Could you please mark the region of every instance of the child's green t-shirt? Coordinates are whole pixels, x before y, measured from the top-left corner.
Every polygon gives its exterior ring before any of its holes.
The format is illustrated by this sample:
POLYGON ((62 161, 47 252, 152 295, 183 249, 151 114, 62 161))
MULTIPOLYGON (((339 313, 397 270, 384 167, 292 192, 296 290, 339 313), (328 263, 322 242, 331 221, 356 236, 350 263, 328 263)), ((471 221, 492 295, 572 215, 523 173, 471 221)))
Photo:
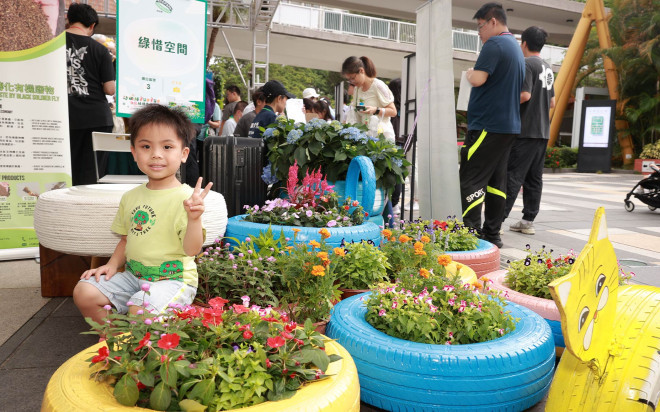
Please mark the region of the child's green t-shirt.
POLYGON ((187 226, 187 215, 182 202, 191 196, 193 189, 185 184, 175 188, 163 190, 150 190, 143 184, 124 194, 111 228, 116 233, 127 236, 126 253, 126 269, 138 278, 150 281, 168 280, 178 280, 197 288, 198 278, 194 256, 187 256, 182 248, 187 226))

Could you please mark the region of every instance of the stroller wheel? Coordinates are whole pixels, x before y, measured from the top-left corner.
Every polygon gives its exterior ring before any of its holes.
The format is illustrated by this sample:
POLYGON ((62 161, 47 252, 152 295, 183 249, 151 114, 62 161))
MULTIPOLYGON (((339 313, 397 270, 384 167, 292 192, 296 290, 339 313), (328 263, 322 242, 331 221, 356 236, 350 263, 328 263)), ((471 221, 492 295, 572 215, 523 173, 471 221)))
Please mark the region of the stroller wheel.
POLYGON ((648 206, 649 210, 654 211, 658 208, 652 206, 648 206))
POLYGON ((633 211, 635 207, 633 203, 630 201, 626 200, 625 202, 624 200, 624 206, 626 211, 631 212, 633 211))

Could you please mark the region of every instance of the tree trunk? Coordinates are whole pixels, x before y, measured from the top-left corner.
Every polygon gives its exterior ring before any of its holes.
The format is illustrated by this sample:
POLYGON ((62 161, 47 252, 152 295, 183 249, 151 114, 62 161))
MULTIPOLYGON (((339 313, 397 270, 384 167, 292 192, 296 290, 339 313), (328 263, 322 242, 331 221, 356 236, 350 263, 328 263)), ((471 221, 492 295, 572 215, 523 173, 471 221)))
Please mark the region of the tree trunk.
POLYGON ((207 50, 206 63, 206 67, 208 67, 210 63, 210 61, 213 55, 213 51, 215 43, 216 38, 219 30, 217 27, 213 27, 215 28, 212 28, 211 33, 209 38, 209 42, 207 50))

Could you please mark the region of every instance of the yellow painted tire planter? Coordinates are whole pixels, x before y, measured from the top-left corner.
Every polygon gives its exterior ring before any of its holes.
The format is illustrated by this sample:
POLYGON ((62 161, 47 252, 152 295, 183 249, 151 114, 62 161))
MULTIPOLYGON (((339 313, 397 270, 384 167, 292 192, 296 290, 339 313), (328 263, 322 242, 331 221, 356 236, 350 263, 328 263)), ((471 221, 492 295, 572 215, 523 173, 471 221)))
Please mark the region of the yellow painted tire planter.
POLYGON ((569 351, 565 351, 557 368, 547 401, 546 411, 584 411, 603 412, 607 411, 644 412, 654 410, 658 405, 660 393, 660 289, 655 287, 634 285, 618 287, 617 309, 614 325, 614 333, 616 344, 611 349, 606 372, 600 382, 588 364, 581 362, 569 351))
MULTIPOLYGON (((343 359, 330 363, 326 373, 333 376, 327 379, 310 384, 299 390, 292 398, 276 402, 268 402, 238 410, 246 412, 299 411, 360 411, 360 391, 356 367, 349 353, 340 345, 333 341, 327 341, 326 348, 327 354, 339 354, 343 359)), ((47 386, 42 405, 42 411, 70 412, 75 411, 147 411, 151 409, 123 406, 114 399, 112 386, 94 381, 89 377, 92 370, 86 360, 105 343, 100 343, 82 351, 64 363, 52 376, 47 386)))

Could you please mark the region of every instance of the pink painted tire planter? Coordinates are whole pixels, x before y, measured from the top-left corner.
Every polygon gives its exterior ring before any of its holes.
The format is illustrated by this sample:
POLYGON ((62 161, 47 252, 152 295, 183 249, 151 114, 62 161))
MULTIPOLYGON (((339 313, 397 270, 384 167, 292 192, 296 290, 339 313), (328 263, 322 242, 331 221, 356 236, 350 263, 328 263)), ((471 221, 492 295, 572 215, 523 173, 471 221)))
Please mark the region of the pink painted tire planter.
POLYGON ((486 274, 500 269, 500 253, 499 248, 491 243, 484 240, 479 240, 477 249, 469 251, 460 251, 446 252, 455 261, 468 266, 475 271, 478 278, 486 274))
POLYGON ((554 338, 558 357, 561 353, 565 345, 561 328, 561 318, 557 307, 554 301, 549 299, 538 298, 515 291, 505 286, 505 281, 508 271, 504 270, 497 270, 487 275, 487 278, 492 282, 489 286, 493 289, 508 293, 506 299, 525 307, 533 311, 543 317, 550 326, 554 338))

